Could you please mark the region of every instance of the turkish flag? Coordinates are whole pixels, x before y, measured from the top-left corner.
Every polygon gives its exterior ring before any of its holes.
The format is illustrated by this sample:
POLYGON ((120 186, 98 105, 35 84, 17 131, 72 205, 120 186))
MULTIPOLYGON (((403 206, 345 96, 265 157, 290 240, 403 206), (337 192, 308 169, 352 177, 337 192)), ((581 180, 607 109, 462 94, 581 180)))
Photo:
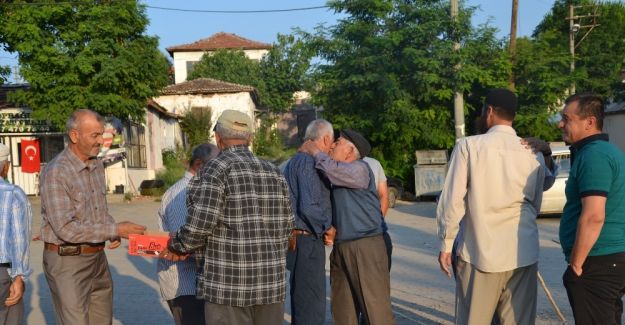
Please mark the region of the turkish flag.
POLYGON ((38 139, 32 140, 21 140, 21 160, 22 172, 27 173, 36 173, 40 171, 40 148, 38 139))

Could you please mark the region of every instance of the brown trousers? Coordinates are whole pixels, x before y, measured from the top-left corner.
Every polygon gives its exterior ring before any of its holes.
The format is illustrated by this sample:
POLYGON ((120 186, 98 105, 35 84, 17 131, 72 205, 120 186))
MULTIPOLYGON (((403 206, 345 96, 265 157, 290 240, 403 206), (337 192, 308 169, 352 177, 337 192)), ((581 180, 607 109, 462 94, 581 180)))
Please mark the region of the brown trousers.
POLYGON ((231 325, 235 324, 240 325, 279 325, 283 323, 284 319, 284 303, 280 303, 261 305, 257 305, 246 307, 239 307, 226 305, 214 304, 209 302, 205 302, 204 309, 206 321, 206 325, 231 325))
POLYGON ((104 251, 91 254, 83 254, 75 256, 59 256, 57 252, 44 250, 43 257, 43 268, 50 289, 56 316, 57 325, 103 325, 112 324, 112 300, 113 295, 112 278, 109 271, 107 259, 104 251))
POLYGON ((367 237, 335 245, 330 257, 331 271, 330 269, 331 294, 332 298, 331 303, 334 324, 347 325, 359 325, 359 313, 365 324, 382 325, 394 325, 395 321, 391 306, 390 295, 390 277, 388 263, 388 256, 382 235, 367 237))

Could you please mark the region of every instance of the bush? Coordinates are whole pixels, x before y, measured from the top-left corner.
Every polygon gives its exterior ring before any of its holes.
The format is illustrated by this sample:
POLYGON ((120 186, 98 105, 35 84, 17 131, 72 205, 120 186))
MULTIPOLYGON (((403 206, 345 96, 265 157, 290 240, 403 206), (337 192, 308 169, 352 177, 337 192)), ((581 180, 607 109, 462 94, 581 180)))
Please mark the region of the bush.
POLYGON ((163 162, 165 169, 160 171, 156 173, 156 178, 162 180, 164 184, 163 192, 170 187, 181 178, 183 177, 187 166, 186 163, 188 160, 188 154, 181 146, 176 146, 176 149, 172 150, 166 150, 162 152, 163 162))

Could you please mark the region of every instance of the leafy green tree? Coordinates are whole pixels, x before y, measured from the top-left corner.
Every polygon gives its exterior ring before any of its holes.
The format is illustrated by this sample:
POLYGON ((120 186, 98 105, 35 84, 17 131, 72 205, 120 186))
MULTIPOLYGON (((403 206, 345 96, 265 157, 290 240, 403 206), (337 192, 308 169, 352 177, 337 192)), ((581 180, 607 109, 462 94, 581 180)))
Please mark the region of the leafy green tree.
POLYGON ((260 78, 260 66, 257 62, 246 57, 245 52, 238 50, 229 50, 221 49, 214 52, 203 55, 199 62, 194 65, 192 71, 188 77, 189 80, 206 77, 239 84, 252 86, 258 88, 262 82, 260 78))
POLYGON ((212 127, 211 123, 212 117, 212 110, 208 107, 193 107, 187 111, 180 121, 180 125, 182 130, 187 137, 189 148, 192 148, 200 144, 209 142, 212 137, 212 127))
POLYGON ((289 110, 293 103, 293 92, 310 89, 310 81, 308 72, 314 52, 312 48, 306 44, 303 40, 298 38, 294 34, 289 35, 277 34, 277 43, 274 43, 268 54, 264 56, 260 62, 260 77, 263 84, 261 90, 261 100, 264 106, 268 108, 272 112, 285 112, 289 110))
MULTIPOLYGON (((625 11, 625 4, 621 2, 599 2, 587 0, 557 0, 550 11, 536 28, 533 35, 535 39, 543 42, 563 53, 569 53, 569 23, 566 19, 569 14, 569 4, 578 5, 586 5, 597 4, 599 16, 597 20, 598 26, 592 30, 588 36, 579 44, 575 51, 576 68, 575 75, 571 76, 575 82, 577 91, 593 91, 607 98, 622 98, 624 94, 620 93, 623 89, 620 76, 620 72, 625 60, 625 11)), ((564 69, 560 66, 553 72, 558 74, 569 75, 568 66, 564 69)), ((587 29, 582 28, 576 36, 576 41, 580 41, 587 29)), ((580 16, 588 13, 589 7, 576 9, 580 16)), ((591 21, 586 18, 581 25, 588 25, 591 21)))
POLYGON ((1 85, 7 81, 10 74, 10 67, 8 66, 0 66, 0 85, 1 85))
POLYGON ((144 35, 148 22, 144 7, 135 1, 34 1, 17 1, 0 4, 0 42, 9 52, 18 52, 21 71, 24 78, 30 85, 30 90, 16 92, 11 100, 34 109, 34 117, 49 120, 62 128, 67 117, 74 109, 86 107, 91 108, 102 114, 126 118, 139 119, 143 117, 146 99, 156 94, 167 82, 168 61, 157 49, 158 39, 144 35))
POLYGON ((458 88, 468 95, 467 112, 480 108, 485 88, 505 85, 511 67, 502 43, 496 39, 494 30, 486 25, 475 29, 470 25, 471 8, 461 8, 457 22, 450 21, 448 1, 417 0, 411 1, 389 0, 338 0, 328 2, 332 8, 346 17, 330 28, 319 28, 314 34, 306 35, 307 39, 317 50, 322 62, 317 68, 315 78, 317 82, 315 98, 324 107, 326 116, 339 128, 349 127, 361 131, 373 145, 372 155, 380 160, 389 174, 409 180, 414 162, 414 149, 447 149, 454 145, 452 112, 454 87, 458 88), (453 39, 463 44, 461 52, 453 52, 453 39))

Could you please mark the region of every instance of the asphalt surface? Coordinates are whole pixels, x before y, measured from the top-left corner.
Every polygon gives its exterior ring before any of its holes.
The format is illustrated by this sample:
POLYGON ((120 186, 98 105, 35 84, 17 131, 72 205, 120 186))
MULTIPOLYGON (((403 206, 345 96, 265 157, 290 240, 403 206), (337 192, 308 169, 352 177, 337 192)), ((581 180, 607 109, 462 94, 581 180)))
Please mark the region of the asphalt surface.
MULTIPOLYGON (((454 282, 440 272, 437 261, 438 243, 436 237, 435 204, 431 202, 398 202, 397 208, 389 210, 387 221, 394 244, 393 263, 391 275, 392 302, 397 324, 453 324, 454 306, 454 282)), ((173 324, 167 305, 161 300, 156 275, 155 259, 127 255, 127 243, 125 240, 117 250, 106 250, 114 283, 114 324, 173 324)), ((554 218, 539 219, 541 252, 539 269, 556 301, 571 325, 573 322, 565 291, 561 283, 561 275, 566 265, 558 244, 556 244, 559 219, 554 218)), ((34 271, 28 282, 25 297, 27 324, 55 324, 54 315, 50 293, 42 269, 42 241, 34 241, 31 246, 31 264, 34 271)), ((156 212, 160 203, 150 198, 141 198, 125 204, 119 196, 109 196, 109 210, 117 221, 127 220, 146 225, 150 230, 156 230, 156 212)), ((561 324, 543 290, 539 286, 537 324, 561 324)), ((37 233, 40 227, 40 205, 37 198, 31 198, 34 212, 33 233, 37 233)), ((290 323, 288 300, 285 309, 285 325, 290 323)), ((328 298, 327 324, 332 324, 328 298)), ((326 271, 329 276, 329 265, 326 271)))

